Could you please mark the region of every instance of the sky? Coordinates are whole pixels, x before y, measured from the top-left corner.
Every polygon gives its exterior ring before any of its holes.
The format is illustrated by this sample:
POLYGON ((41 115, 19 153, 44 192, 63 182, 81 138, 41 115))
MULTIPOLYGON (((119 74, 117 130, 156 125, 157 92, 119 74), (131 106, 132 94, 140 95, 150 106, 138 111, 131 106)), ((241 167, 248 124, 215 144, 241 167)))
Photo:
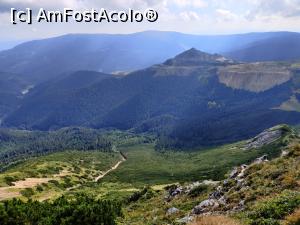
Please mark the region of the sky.
POLYGON ((194 34, 226 34, 256 32, 279 31, 291 31, 300 32, 300 0, 212 0, 0 0, 0 42, 36 39, 51 37, 61 35, 68 33, 131 33, 149 30, 175 31, 194 34), (142 11, 148 8, 152 8, 158 12, 159 18, 157 22, 153 23, 146 22, 142 23, 66 23, 59 24, 51 23, 35 23, 31 25, 23 24, 12 25, 10 21, 10 12, 11 8, 23 9, 28 8, 35 10, 42 8, 49 10, 60 10, 67 8, 84 11, 92 8, 97 9, 105 8, 108 10, 126 10, 129 8, 142 11))

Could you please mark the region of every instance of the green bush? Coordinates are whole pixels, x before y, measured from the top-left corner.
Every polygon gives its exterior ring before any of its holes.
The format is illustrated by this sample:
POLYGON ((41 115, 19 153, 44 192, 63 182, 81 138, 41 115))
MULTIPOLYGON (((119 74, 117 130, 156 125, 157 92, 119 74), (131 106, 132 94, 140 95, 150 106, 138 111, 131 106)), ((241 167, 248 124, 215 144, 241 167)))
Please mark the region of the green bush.
POLYGON ((252 210, 248 213, 247 217, 251 220, 250 224, 253 225, 275 225, 280 224, 279 221, 289 214, 291 214, 294 210, 300 206, 300 192, 286 191, 285 190, 282 194, 274 198, 260 203, 254 206, 252 210))
POLYGON ((144 188, 143 189, 143 190, 133 193, 128 199, 128 201, 127 199, 128 203, 135 202, 142 198, 148 191, 148 188, 146 187, 144 188))
POLYGON ((25 202, 15 199, 7 201, 0 205, 0 224, 3 225, 76 225, 80 224, 89 225, 116 225, 115 218, 122 216, 121 205, 119 202, 96 200, 93 196, 89 196, 84 194, 79 194, 70 200, 63 196, 59 198, 52 203, 46 201, 46 202, 31 201, 25 202))
POLYGON ((27 198, 29 198, 34 195, 34 190, 31 188, 27 188, 25 189, 20 191, 21 195, 27 198))
POLYGON ((278 220, 274 219, 269 219, 271 218, 267 219, 261 218, 262 219, 258 219, 251 221, 251 225, 280 225, 280 222, 278 220))
POLYGON ((43 187, 40 185, 39 184, 36 188, 36 189, 38 192, 42 192, 43 191, 43 187))
POLYGON ((58 187, 60 186, 59 182, 56 180, 49 180, 49 183, 51 183, 58 187))
POLYGON ((188 195, 191 197, 196 197, 205 192, 208 190, 208 186, 206 185, 200 185, 196 187, 189 191, 188 195))
POLYGON ((3 178, 5 179, 4 180, 7 185, 11 186, 15 185, 12 183, 18 180, 14 177, 8 176, 7 176, 3 178))

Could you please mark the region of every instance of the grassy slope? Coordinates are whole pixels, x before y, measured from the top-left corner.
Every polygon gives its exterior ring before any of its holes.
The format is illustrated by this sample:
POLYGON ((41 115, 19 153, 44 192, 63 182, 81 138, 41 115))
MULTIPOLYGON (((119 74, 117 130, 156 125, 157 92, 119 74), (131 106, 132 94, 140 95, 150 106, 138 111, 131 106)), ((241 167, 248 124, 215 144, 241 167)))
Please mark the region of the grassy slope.
MULTIPOLYGON (((266 163, 257 165, 253 164, 246 172, 246 182, 247 188, 234 188, 236 184, 232 183, 233 187, 231 191, 226 194, 227 206, 236 205, 243 199, 246 204, 246 210, 237 216, 241 220, 241 224, 261 225, 272 224, 279 224, 280 220, 295 221, 298 222, 288 224, 292 225, 299 224, 300 220, 299 214, 300 206, 295 205, 295 199, 287 197, 289 191, 300 197, 300 151, 299 138, 295 137, 289 139, 283 139, 290 144, 284 147, 290 153, 284 157, 274 159, 266 163), (280 213, 280 219, 272 218, 273 212, 280 213), (258 215, 259 220, 250 220, 249 215, 258 215), (280 206, 277 199, 287 199, 290 203, 285 200, 280 206), (268 220, 266 223, 262 214, 268 220), (285 211, 287 207, 291 211, 285 211)), ((148 225, 157 224, 164 225, 175 224, 176 219, 181 218, 190 213, 194 206, 198 205, 202 201, 208 198, 209 194, 212 193, 213 187, 208 186, 207 189, 201 192, 196 196, 191 197, 186 194, 182 194, 169 201, 164 200, 167 193, 164 189, 155 193, 150 197, 147 193, 137 201, 130 204, 125 211, 125 217, 119 224, 137 225, 142 224, 148 225), (167 215, 166 212, 170 207, 177 207, 180 211, 173 215, 167 215)), ((202 153, 207 155, 222 157, 222 151, 220 149, 202 153)), ((280 145, 268 147, 275 152, 282 151, 280 145)), ((239 158, 244 154, 239 153, 230 153, 239 158)), ((214 218, 210 218, 216 222, 208 223, 212 225, 217 223, 214 218)), ((225 210, 220 207, 219 211, 225 210)), ((199 224, 206 224, 206 223, 199 222, 199 224)), ((236 224, 233 220, 232 224, 236 224)), ((209 163, 209 156, 207 159, 209 163)), ((231 159, 226 157, 227 160, 231 159)))
POLYGON ((281 141, 262 149, 245 151, 240 149, 243 144, 242 142, 223 146, 211 149, 189 152, 169 152, 161 153, 155 152, 153 144, 143 144, 118 148, 127 155, 128 160, 122 164, 119 168, 104 179, 104 181, 111 182, 116 182, 129 183, 138 185, 146 185, 165 184, 177 182, 186 182, 209 179, 218 180, 223 179, 225 174, 234 166, 244 163, 250 162, 257 157, 267 153, 270 155, 278 155, 280 150, 274 148, 281 141))
POLYGON ((31 159, 12 168, 4 173, 0 174, 0 186, 8 186, 7 178, 16 181, 28 178, 41 178, 46 177, 51 178, 60 174, 56 179, 60 184, 50 184, 41 192, 37 192, 35 187, 33 187, 34 193, 33 198, 42 199, 48 199, 47 195, 56 197, 58 194, 80 192, 82 191, 92 193, 104 198, 124 198, 143 186, 147 185, 168 184, 176 182, 187 182, 206 179, 222 179, 227 171, 233 166, 250 161, 271 149, 244 151, 240 149, 241 143, 236 144, 227 145, 217 148, 186 153, 184 152, 171 152, 161 153, 155 152, 153 144, 143 144, 123 145, 119 149, 127 155, 128 160, 122 164, 117 170, 108 175, 98 183, 93 182, 93 178, 99 175, 99 171, 106 170, 120 159, 118 154, 114 153, 106 153, 94 151, 89 152, 71 151, 56 153, 41 157, 31 159), (80 184, 80 188, 76 188, 72 191, 66 191, 66 189, 80 184))

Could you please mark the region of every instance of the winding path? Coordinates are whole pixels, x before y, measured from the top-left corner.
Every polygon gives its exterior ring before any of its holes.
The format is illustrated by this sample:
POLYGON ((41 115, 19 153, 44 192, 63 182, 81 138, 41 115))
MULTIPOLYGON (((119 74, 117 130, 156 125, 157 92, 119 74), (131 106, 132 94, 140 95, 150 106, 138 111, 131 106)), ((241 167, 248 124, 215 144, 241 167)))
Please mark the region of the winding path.
POLYGON ((120 165, 121 164, 125 161, 127 160, 124 155, 125 154, 120 153, 120 154, 122 158, 120 161, 119 161, 112 167, 108 170, 103 173, 97 177, 95 178, 95 182, 97 182, 111 172, 117 169, 120 165))

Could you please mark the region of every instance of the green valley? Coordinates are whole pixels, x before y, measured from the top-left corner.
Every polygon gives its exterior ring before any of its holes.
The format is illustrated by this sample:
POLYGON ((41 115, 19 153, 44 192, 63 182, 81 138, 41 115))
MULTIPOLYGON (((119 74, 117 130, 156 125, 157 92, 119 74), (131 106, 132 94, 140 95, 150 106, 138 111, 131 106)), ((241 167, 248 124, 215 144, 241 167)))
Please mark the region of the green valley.
MULTIPOLYGON (((290 161, 283 159, 272 160, 271 164, 252 166, 248 169, 249 177, 257 189, 240 191, 226 192, 227 207, 234 207, 240 200, 246 196, 251 208, 257 197, 269 196, 273 190, 279 193, 286 189, 293 189, 297 186, 299 171, 295 160, 299 150, 290 150, 298 141, 298 135, 296 131, 284 125, 269 129, 252 139, 235 143, 207 149, 195 149, 187 151, 156 150, 154 138, 145 134, 137 136, 133 134, 116 131, 105 132, 105 137, 111 141, 113 147, 110 151, 96 150, 64 150, 53 153, 49 152, 45 155, 19 159, 17 164, 13 164, 0 174, 0 197, 2 201, 17 198, 25 202, 38 201, 42 204, 54 201, 62 196, 71 200, 83 194, 91 196, 95 199, 111 201, 122 204, 123 216, 118 216, 117 223, 138 225, 145 224, 181 224, 180 218, 186 218, 196 206, 206 199, 209 193, 213 192, 220 182, 228 177, 232 168, 245 164, 251 165, 260 156, 267 155, 268 159, 277 158, 286 151, 290 161), (274 184, 263 177, 273 177, 278 173, 282 173, 287 186, 283 183, 274 184), (176 189, 180 190, 176 195, 172 194, 176 189), (168 212, 173 207, 176 213, 168 212), (262 175, 254 175, 250 178, 253 173, 262 175)), ((234 214, 239 220, 243 221, 248 218, 247 214, 234 214)), ((230 208, 220 208, 219 211, 227 212, 230 208)), ((230 181, 230 185, 235 188, 236 184, 230 181)))

